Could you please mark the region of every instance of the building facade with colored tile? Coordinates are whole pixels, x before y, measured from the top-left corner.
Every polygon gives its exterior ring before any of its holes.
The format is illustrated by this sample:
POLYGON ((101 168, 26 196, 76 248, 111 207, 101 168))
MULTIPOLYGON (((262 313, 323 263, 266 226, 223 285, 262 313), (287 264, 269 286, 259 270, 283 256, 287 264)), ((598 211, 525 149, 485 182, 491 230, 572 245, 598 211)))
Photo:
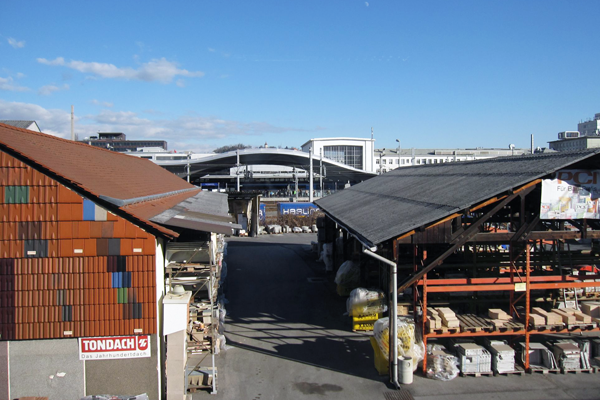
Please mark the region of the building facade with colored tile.
MULTIPOLYGON (((147 393, 151 399, 160 399, 164 382, 164 354, 161 336, 161 300, 165 292, 164 260, 165 244, 179 237, 181 229, 154 223, 151 218, 201 193, 198 189, 172 174, 148 161, 26 130, 0 124, 0 398, 43 395, 51 399, 80 398, 86 395, 108 393, 134 394, 147 393), (98 341, 100 348, 89 354, 83 350, 83 338, 125 338, 120 341, 98 341)), ((195 228, 186 226, 187 233, 195 228)))

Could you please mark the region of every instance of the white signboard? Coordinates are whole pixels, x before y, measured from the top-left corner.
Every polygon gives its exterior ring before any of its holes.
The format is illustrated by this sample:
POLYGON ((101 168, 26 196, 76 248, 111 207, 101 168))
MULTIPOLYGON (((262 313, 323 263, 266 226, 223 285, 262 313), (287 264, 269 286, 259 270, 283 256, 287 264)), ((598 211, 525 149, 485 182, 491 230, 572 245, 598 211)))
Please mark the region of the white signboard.
POLYGON ((600 219, 600 211, 598 207, 598 199, 600 196, 600 170, 562 170, 557 172, 555 179, 542 180, 542 189, 540 219, 600 219))
POLYGON ((140 335, 138 336, 106 337, 84 338, 79 338, 79 360, 115 359, 138 358, 151 357, 150 340, 149 335, 140 335))

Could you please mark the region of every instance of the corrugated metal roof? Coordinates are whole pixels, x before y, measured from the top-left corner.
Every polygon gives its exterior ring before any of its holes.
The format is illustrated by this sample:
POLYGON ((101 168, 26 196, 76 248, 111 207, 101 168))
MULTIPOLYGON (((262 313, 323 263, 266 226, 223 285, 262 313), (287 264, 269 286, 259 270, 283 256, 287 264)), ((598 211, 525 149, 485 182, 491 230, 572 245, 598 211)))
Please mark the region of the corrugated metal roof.
POLYGON ((513 157, 502 157, 477 161, 437 164, 412 167, 402 167, 316 201, 315 203, 335 220, 361 239, 366 244, 375 245, 399 236, 414 229, 438 220, 520 186, 600 153, 600 150, 593 150, 513 157))
POLYGON ((48 135, 14 127, 0 123, 0 149, 27 160, 30 165, 50 174, 55 178, 62 179, 64 183, 81 192, 112 203, 130 215, 135 219, 147 224, 168 236, 177 236, 176 232, 157 225, 148 218, 168 209, 173 204, 166 199, 157 196, 174 193, 178 202, 197 193, 194 186, 148 160, 93 147, 83 143, 75 142, 48 135), (125 200, 134 199, 140 203, 140 207, 121 206, 105 198, 125 200), (137 214, 138 209, 144 211, 137 214), (153 213, 149 211, 153 208, 153 213))
POLYGON ((242 229, 241 225, 234 224, 234 220, 229 214, 229 208, 227 196, 220 193, 208 192, 200 192, 195 195, 182 201, 176 205, 158 215, 154 216, 151 220, 160 224, 217 233, 232 234, 234 229, 242 229))

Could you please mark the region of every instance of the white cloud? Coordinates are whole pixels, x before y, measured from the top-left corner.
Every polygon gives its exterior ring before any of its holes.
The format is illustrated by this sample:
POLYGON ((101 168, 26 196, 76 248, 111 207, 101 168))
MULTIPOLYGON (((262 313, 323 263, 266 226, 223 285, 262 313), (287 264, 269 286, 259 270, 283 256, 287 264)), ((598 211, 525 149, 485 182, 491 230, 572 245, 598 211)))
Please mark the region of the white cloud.
POLYGON ((182 88, 185 87, 185 81, 182 79, 178 79, 176 82, 176 84, 177 86, 182 88))
POLYGON ((10 91, 17 92, 22 92, 29 91, 30 89, 26 87, 20 86, 17 84, 13 83, 13 79, 12 77, 4 78, 0 77, 0 90, 10 91))
POLYGON ((44 96, 48 96, 55 92, 69 89, 69 85, 68 84, 64 84, 63 86, 50 85, 46 85, 42 87, 38 90, 38 94, 44 96))
POLYGON ((44 58, 38 58, 37 61, 42 64, 53 66, 64 66, 78 71, 83 73, 90 74, 103 78, 131 80, 139 80, 149 82, 159 82, 164 84, 171 83, 175 77, 181 76, 186 77, 201 77, 205 74, 200 71, 190 71, 183 69, 179 69, 177 63, 169 61, 164 58, 159 59, 155 59, 143 64, 137 69, 129 67, 118 67, 112 64, 93 62, 87 62, 72 60, 68 62, 61 57, 52 60, 48 60, 44 58))
POLYGON ((368 7, 369 7, 369 2, 365 2, 365 6, 368 7))
POLYGON ((114 104, 110 102, 99 101, 99 100, 94 99, 90 101, 92 104, 104 107, 106 107, 110 108, 114 106, 114 104))
MULTIPOLYGON (((157 140, 166 140, 170 149, 175 149, 179 151, 188 151, 205 152, 220 147, 220 143, 209 144, 209 140, 225 139, 233 143, 238 143, 244 141, 242 137, 259 136, 264 134, 281 133, 302 130, 292 128, 280 127, 264 122, 243 122, 196 115, 184 115, 169 119, 150 119, 131 111, 116 111, 104 109, 97 114, 83 115, 77 115, 77 105, 75 105, 75 131, 80 139, 94 135, 98 132, 122 132, 126 134, 128 139, 140 139, 149 138, 157 140)), ((35 120, 43 132, 66 138, 70 138, 70 110, 47 109, 35 104, 11 102, 0 99, 0 119, 12 119, 35 120)))
POLYGON ((0 99, 0 119, 11 120, 35 120, 42 131, 49 134, 65 138, 70 136, 70 111, 55 109, 46 109, 38 105, 27 103, 11 102, 0 99))
POLYGON ((208 48, 208 51, 210 52, 214 52, 217 51, 213 48, 208 48))
POLYGON ((25 45, 25 41, 19 41, 11 37, 7 39, 8 43, 14 48, 23 48, 25 45))

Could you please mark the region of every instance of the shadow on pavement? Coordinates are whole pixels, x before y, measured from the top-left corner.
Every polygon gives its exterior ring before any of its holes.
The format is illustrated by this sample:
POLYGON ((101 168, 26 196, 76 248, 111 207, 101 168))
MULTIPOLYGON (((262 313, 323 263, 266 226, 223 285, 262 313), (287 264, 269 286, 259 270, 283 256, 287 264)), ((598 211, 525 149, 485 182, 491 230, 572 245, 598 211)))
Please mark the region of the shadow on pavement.
POLYGON ((346 299, 336 293, 333 276, 327 276, 322 263, 316 262, 317 254, 311 253, 309 244, 235 242, 229 244, 227 261, 229 270, 224 292, 228 300, 227 317, 225 324, 227 344, 239 348, 346 374, 379 381, 387 380, 386 376, 379 376, 374 367, 373 353, 368 334, 351 332, 351 317, 344 316, 346 299))

